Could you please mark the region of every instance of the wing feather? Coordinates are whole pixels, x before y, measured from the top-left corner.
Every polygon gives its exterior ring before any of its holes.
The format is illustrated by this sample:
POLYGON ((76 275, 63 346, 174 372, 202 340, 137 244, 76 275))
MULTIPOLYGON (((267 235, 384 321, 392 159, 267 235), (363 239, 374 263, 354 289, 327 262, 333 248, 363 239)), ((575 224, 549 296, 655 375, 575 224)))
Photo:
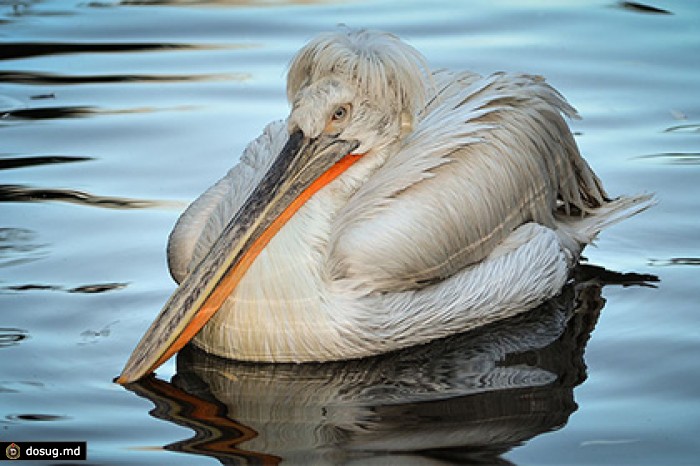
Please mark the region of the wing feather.
POLYGON ((337 218, 331 239, 330 268, 332 279, 354 281, 357 286, 381 292, 418 288, 447 277, 469 265, 481 261, 518 226, 532 221, 551 228, 556 228, 554 215, 558 210, 585 215, 601 205, 607 197, 599 180, 581 156, 564 116, 576 117, 576 112, 563 97, 540 77, 499 73, 483 78, 470 73, 456 74, 441 72, 435 76, 437 94, 429 102, 414 129, 380 169, 358 190, 337 218))
POLYGON ((222 178, 192 202, 180 217, 169 237, 167 254, 170 271, 176 282, 180 283, 184 278, 205 256, 232 217, 252 192, 288 139, 286 124, 280 120, 267 125, 260 136, 251 142, 246 148, 239 162, 222 178))

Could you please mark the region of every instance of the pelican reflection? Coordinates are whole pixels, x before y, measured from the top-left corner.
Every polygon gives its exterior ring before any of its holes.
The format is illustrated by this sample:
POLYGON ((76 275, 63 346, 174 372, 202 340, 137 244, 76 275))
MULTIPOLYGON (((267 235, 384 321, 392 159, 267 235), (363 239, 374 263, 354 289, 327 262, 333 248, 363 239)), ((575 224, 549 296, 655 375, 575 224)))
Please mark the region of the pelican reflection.
POLYGON ((283 460, 292 464, 451 464, 455 462, 484 462, 490 464, 509 464, 501 455, 537 435, 563 427, 577 407, 572 390, 586 379, 584 349, 605 302, 600 293, 606 283, 644 284, 656 277, 629 274, 619 274, 591 266, 578 266, 576 277, 560 295, 534 310, 468 333, 373 358, 331 363, 291 364, 246 363, 223 359, 189 346, 177 356, 177 373, 170 384, 151 377, 127 387, 156 404, 152 416, 194 429, 194 437, 167 445, 166 449, 215 457, 224 464, 275 464, 283 460))

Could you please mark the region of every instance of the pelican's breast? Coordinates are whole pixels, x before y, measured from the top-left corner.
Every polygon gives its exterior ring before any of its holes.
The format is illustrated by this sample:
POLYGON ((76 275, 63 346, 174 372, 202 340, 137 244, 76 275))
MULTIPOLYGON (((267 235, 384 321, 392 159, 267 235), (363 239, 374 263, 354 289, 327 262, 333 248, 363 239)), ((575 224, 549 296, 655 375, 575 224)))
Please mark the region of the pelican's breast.
MULTIPOLYGON (((300 209, 278 232, 255 260, 234 291, 222 307, 201 330, 193 340, 195 344, 209 352, 226 357, 247 360, 272 360, 280 362, 318 360, 320 354, 333 355, 336 359, 342 357, 337 346, 342 339, 338 333, 339 326, 338 317, 332 311, 338 295, 328 271, 329 253, 329 237, 338 212, 357 188, 381 162, 381 155, 358 162, 339 178, 322 189, 304 204, 300 209)), ((229 212, 221 215, 231 217, 229 212)))

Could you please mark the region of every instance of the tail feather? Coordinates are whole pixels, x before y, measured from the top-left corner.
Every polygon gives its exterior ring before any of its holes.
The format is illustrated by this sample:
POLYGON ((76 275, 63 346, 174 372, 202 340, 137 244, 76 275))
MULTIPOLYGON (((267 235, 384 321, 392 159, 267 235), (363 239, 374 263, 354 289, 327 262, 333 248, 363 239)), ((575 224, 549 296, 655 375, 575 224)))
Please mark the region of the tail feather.
POLYGON ((623 220, 639 213, 656 204, 656 200, 652 194, 643 194, 634 196, 623 196, 605 203, 601 206, 593 209, 583 217, 562 215, 556 216, 559 235, 566 244, 574 240, 578 245, 578 249, 592 242, 601 231, 623 220))

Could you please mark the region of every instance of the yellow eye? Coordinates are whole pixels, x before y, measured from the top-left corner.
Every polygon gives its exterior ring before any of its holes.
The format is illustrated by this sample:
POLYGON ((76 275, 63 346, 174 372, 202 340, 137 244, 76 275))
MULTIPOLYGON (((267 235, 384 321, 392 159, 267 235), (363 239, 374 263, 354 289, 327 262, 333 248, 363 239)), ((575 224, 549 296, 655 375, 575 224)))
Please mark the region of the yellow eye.
POLYGON ((341 106, 337 108, 333 114, 332 119, 335 121, 340 121, 346 118, 348 113, 348 109, 347 106, 341 106))

